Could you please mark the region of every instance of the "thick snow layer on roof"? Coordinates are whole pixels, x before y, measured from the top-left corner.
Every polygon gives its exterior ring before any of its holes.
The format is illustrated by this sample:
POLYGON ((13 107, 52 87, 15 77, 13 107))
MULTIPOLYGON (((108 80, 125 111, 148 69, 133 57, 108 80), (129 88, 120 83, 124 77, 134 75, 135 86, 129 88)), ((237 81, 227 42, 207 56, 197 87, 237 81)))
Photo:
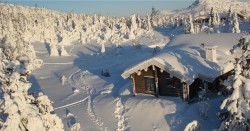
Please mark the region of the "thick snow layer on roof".
POLYGON ((132 73, 145 69, 151 65, 154 65, 168 72, 172 75, 189 84, 191 84, 195 78, 197 78, 200 76, 205 76, 212 79, 215 77, 213 76, 219 76, 221 73, 221 68, 216 63, 203 59, 196 50, 190 50, 179 48, 174 48, 176 49, 170 48, 172 49, 167 50, 163 53, 160 54, 133 67, 125 71, 122 75, 124 78, 129 77, 132 73))
POLYGON ((222 33, 220 34, 194 34, 196 35, 191 34, 187 34, 176 36, 176 38, 174 38, 166 48, 168 48, 168 46, 181 46, 179 45, 186 46, 200 46, 200 44, 205 43, 203 44, 209 45, 218 46, 218 50, 223 52, 224 53, 230 53, 228 52, 231 48, 232 50, 233 45, 237 44, 239 40, 242 36, 247 35, 243 33, 236 34, 230 33, 222 33))
POLYGON ((240 38, 244 34, 200 34, 196 35, 182 35, 178 36, 165 47, 163 51, 159 54, 148 60, 142 62, 125 70, 123 74, 122 73, 123 78, 127 78, 133 73, 147 68, 151 65, 154 65, 168 72, 174 76, 189 84, 191 84, 195 79, 199 77, 209 81, 211 81, 215 78, 233 69, 233 64, 228 61, 232 61, 234 57, 229 54, 229 50, 232 49, 233 45, 237 44, 240 38), (205 49, 201 46, 201 42, 205 44, 205 46, 209 46, 213 45, 217 46, 217 61, 213 62, 205 59, 205 49))

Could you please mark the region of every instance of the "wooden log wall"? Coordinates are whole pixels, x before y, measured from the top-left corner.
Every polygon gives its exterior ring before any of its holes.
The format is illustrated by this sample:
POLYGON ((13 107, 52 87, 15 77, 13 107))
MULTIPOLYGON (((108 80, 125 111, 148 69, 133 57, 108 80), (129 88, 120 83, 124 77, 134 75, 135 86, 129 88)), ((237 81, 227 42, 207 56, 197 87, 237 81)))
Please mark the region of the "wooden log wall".
POLYGON ((183 86, 181 82, 178 78, 174 77, 172 77, 172 83, 168 83, 167 78, 171 78, 169 73, 165 72, 166 71, 160 72, 160 70, 158 70, 159 82, 159 94, 163 96, 174 96, 183 97, 183 86))
POLYGON ((135 74, 137 73, 132 74, 132 76, 134 79, 134 83, 136 88, 135 89, 136 93, 149 93, 147 92, 146 91, 145 86, 145 82, 144 78, 145 76, 149 76, 154 77, 154 70, 153 72, 152 67, 151 67, 146 71, 142 70, 140 75, 135 74))

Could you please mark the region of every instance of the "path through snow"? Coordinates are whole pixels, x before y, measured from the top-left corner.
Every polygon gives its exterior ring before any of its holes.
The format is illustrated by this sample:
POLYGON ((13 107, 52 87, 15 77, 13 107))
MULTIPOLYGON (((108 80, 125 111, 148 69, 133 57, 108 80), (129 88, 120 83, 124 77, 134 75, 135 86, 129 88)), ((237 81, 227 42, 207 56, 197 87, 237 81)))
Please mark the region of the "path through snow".
POLYGON ((90 98, 88 97, 85 98, 79 101, 77 101, 73 103, 62 106, 54 108, 54 110, 58 110, 63 109, 67 107, 70 107, 75 106, 82 103, 90 98))
POLYGON ((125 113, 128 111, 128 107, 127 109, 123 104, 121 100, 121 98, 118 98, 115 100, 116 104, 115 113, 114 111, 115 115, 115 116, 117 120, 117 129, 115 130, 120 131, 125 131, 129 130, 129 126, 128 122, 129 122, 127 117, 125 113))
POLYGON ((89 82, 86 82, 87 76, 88 78, 91 74, 92 75, 89 71, 85 70, 84 71, 80 69, 70 75, 68 79, 68 81, 70 84, 71 85, 75 88, 82 91, 83 93, 94 94, 96 92, 94 87, 88 84, 85 84, 89 82))
POLYGON ((75 63, 72 62, 67 62, 63 63, 62 62, 58 63, 44 63, 44 65, 70 65, 75 63))
POLYGON ((102 131, 109 131, 109 128, 106 126, 104 124, 100 119, 101 118, 98 118, 94 110, 93 103, 94 105, 93 100, 93 99, 90 95, 88 99, 88 104, 87 111, 90 118, 94 124, 98 127, 100 127, 98 128, 102 131))
MULTIPOLYGON (((87 113, 90 119, 96 127, 102 131, 109 131, 110 129, 101 121, 100 117, 97 116, 95 112, 94 105, 94 98, 100 94, 101 94, 101 90, 97 95, 95 89, 92 85, 88 84, 87 80, 93 75, 87 70, 82 70, 80 69, 76 71, 69 76, 68 81, 71 86, 81 91, 81 93, 88 94, 88 97, 85 98, 79 101, 74 102, 70 104, 65 105, 55 108, 55 110, 59 110, 74 106, 78 105, 84 102, 87 102, 87 113)), ((71 96, 74 96, 75 92, 74 94, 71 96)))

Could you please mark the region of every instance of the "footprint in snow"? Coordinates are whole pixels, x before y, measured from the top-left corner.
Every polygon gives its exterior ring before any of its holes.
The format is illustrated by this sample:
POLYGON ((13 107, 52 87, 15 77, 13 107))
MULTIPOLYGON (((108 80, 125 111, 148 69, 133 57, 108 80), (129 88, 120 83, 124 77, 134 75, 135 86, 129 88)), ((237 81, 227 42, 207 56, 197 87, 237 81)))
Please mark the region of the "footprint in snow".
POLYGON ((77 117, 73 114, 67 109, 66 110, 67 124, 70 129, 70 131, 81 131, 80 123, 77 123, 76 118, 77 117))

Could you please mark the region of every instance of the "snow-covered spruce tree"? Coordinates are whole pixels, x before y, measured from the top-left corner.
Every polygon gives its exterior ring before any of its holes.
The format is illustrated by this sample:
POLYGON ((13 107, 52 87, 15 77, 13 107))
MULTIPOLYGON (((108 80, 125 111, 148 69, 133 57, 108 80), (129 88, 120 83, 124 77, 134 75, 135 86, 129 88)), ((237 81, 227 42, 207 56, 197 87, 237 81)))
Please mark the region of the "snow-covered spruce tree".
POLYGON ((136 15, 134 13, 131 17, 131 25, 130 29, 133 30, 137 30, 138 26, 136 22, 136 15))
POLYGON ((215 14, 213 6, 210 11, 209 25, 211 27, 213 27, 215 22, 216 22, 215 18, 215 14))
POLYGON ((206 90, 208 89, 200 89, 202 90, 198 92, 200 93, 198 93, 200 102, 199 103, 200 116, 204 119, 208 119, 208 114, 207 114, 209 110, 210 106, 207 102, 206 99, 207 101, 207 95, 206 97, 207 93, 206 90))
POLYGON ((136 19, 139 30, 140 29, 142 28, 142 24, 141 20, 140 15, 137 15, 137 19, 136 19))
POLYGON ((69 56, 68 52, 66 51, 63 45, 61 45, 60 51, 60 55, 63 56, 69 56))
POLYGON ((150 16, 151 20, 149 21, 151 21, 151 25, 156 26, 158 25, 154 24, 155 20, 156 21, 157 14, 158 16, 159 11, 157 10, 153 7, 152 8, 150 16))
POLYGON ((151 31, 152 29, 152 27, 151 18, 149 14, 147 14, 147 31, 151 31))
POLYGON ((238 23, 238 18, 236 13, 235 12, 233 16, 233 20, 232 25, 233 23, 232 28, 232 33, 240 33, 239 22, 238 23))
POLYGON ((218 12, 216 12, 215 15, 215 19, 214 26, 219 26, 221 22, 221 20, 220 16, 218 12))
POLYGON ((249 66, 250 52, 249 48, 250 40, 250 35, 246 35, 248 36, 245 36, 240 39, 238 44, 234 46, 231 52, 234 52, 238 47, 242 52, 242 53, 241 57, 236 59, 234 70, 234 73, 225 84, 229 87, 228 88, 233 90, 232 94, 227 98, 224 100, 220 107, 222 109, 226 109, 229 115, 225 117, 225 119, 221 124, 219 130, 249 130, 250 126, 250 106, 249 108, 250 100, 250 64, 249 66))
POLYGON ((50 44, 50 56, 59 56, 58 49, 56 45, 54 44, 50 44))
POLYGON ((212 17, 209 17, 208 26, 208 27, 212 27, 212 17))
POLYGON ((115 36, 114 34, 110 42, 115 44, 116 45, 115 52, 116 55, 121 55, 122 54, 121 51, 121 43, 122 39, 120 35, 119 34, 115 34, 115 36))
POLYGON ((224 30, 227 32, 231 32, 231 29, 230 31, 232 24, 232 12, 231 7, 230 7, 227 14, 226 20, 224 22, 224 30))
POLYGON ((190 26, 189 31, 192 35, 193 34, 195 33, 194 30, 194 28, 193 19, 191 15, 189 15, 189 28, 190 26))
POLYGON ((186 25, 184 28, 184 32, 187 33, 189 33, 194 34, 195 32, 193 23, 193 19, 191 15, 189 15, 187 24, 186 25))
POLYGON ((135 30, 131 30, 129 33, 128 38, 131 39, 135 39, 136 37, 134 31, 135 30))
POLYGON ((50 42, 49 44, 50 48, 50 56, 59 56, 59 54, 57 46, 57 41, 56 37, 53 37, 50 42))
POLYGON ((188 24, 187 20, 188 22, 187 18, 183 18, 182 24, 183 26, 183 32, 186 33, 187 33, 188 28, 188 24))
POLYGON ((1 42, 0 55, 0 90, 1 94, 0 101, 0 109, 1 121, 3 122, 0 126, 1 130, 6 131, 46 131, 44 130, 53 131, 58 131, 63 130, 63 126, 62 122, 58 116, 53 113, 53 108, 51 102, 46 95, 41 94, 35 95, 29 94, 28 91, 31 87, 31 83, 27 79, 30 72, 39 67, 39 63, 35 63, 36 59, 35 55, 34 50, 29 44, 24 42, 18 31, 10 32, 11 36, 6 36, 1 42))
POLYGON ((101 53, 104 54, 105 54, 106 50, 105 47, 104 42, 100 42, 101 46, 101 53))
POLYGON ((178 15, 175 19, 175 27, 179 27, 180 25, 179 19, 178 15))

